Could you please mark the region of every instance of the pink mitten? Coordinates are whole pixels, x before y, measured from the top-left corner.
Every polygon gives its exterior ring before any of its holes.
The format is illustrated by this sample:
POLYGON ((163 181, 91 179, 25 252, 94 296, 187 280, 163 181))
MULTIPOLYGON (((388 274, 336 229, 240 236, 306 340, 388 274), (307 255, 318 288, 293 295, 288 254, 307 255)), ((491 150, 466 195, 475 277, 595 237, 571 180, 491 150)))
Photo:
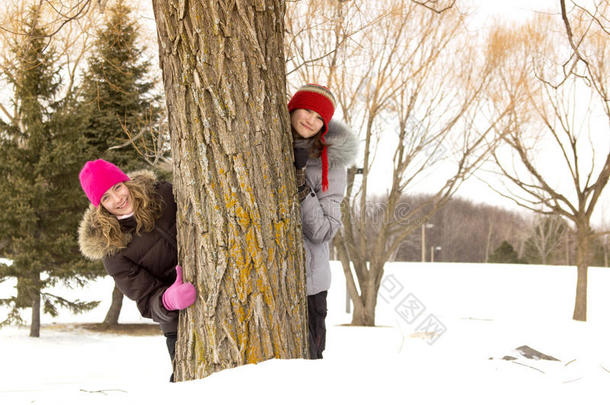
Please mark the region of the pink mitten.
POLYGON ((183 284, 182 277, 182 268, 178 265, 176 269, 177 276, 175 281, 165 292, 162 297, 163 306, 169 311, 185 309, 193 304, 196 298, 196 291, 194 286, 188 282, 183 284))

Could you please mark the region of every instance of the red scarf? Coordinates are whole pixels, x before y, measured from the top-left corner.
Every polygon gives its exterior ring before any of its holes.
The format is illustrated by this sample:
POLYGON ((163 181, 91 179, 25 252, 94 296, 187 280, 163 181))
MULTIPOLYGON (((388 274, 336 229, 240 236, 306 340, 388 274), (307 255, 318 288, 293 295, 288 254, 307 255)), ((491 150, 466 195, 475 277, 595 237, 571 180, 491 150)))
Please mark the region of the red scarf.
POLYGON ((324 145, 321 153, 322 171, 322 190, 324 191, 328 190, 328 163, 327 148, 325 138, 325 134, 321 136, 321 140, 323 144, 324 145))

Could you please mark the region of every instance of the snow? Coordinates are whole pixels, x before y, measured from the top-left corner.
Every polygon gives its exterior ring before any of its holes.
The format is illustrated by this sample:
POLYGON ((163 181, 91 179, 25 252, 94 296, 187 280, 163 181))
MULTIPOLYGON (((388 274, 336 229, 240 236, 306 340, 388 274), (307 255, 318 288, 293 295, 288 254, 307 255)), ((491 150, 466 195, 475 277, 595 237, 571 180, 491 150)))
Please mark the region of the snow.
MULTIPOLYGON (((607 403, 606 394, 610 378, 610 293, 610 270, 591 267, 589 274, 589 321, 581 322, 571 321, 577 271, 573 267, 551 266, 425 263, 389 263, 381 286, 377 315, 378 328, 344 326, 352 317, 345 312, 345 283, 339 263, 333 262, 333 285, 329 293, 328 336, 324 360, 273 360, 223 371, 202 380, 169 384, 170 364, 163 336, 125 336, 55 328, 52 323, 100 322, 108 306, 112 287, 111 279, 103 279, 85 288, 87 298, 104 300, 99 308, 81 316, 63 312, 58 319, 44 317, 40 338, 28 338, 29 328, 7 327, 0 330, 0 404, 132 404, 203 403, 326 403, 337 400, 354 403, 423 404, 458 403, 521 403, 586 404, 607 403), (560 361, 527 360, 513 349, 525 344, 560 361), (507 354, 518 358, 513 361, 500 360, 507 354), (436 333, 421 328, 434 325, 436 333)), ((121 322, 149 322, 139 316, 133 303, 125 299, 121 322)), ((0 285, 0 297, 8 296, 15 284, 7 281, 0 285)))

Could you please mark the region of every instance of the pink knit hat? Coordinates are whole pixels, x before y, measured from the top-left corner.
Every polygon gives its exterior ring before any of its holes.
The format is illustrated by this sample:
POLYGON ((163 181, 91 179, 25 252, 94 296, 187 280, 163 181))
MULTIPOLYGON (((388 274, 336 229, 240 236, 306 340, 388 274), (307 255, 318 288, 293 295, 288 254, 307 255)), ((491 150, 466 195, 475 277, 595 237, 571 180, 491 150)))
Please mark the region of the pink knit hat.
POLYGON ((106 191, 116 184, 122 182, 131 180, 123 171, 113 164, 102 159, 86 162, 79 175, 81 186, 88 198, 94 206, 98 206, 103 195, 106 191))

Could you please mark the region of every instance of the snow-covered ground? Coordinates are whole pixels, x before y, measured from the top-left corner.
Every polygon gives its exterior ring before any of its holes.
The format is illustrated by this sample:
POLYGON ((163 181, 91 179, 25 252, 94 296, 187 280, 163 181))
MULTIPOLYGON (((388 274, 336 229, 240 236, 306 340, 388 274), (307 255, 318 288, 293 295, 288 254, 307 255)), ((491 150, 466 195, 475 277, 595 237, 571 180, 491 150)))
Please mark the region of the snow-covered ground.
MULTIPOLYGON (((607 404, 610 379, 610 269, 591 268, 589 275, 589 322, 571 322, 576 278, 575 268, 548 266, 414 263, 389 263, 381 288, 375 328, 343 326, 352 319, 345 311, 345 283, 339 264, 333 262, 334 280, 329 295, 328 335, 324 361, 274 360, 224 371, 198 381, 169 384, 170 365, 163 336, 125 336, 52 328, 51 323, 101 322, 108 305, 112 287, 111 279, 103 279, 86 288, 88 298, 104 300, 99 308, 81 316, 64 312, 56 319, 44 317, 40 339, 28 338, 28 328, 8 327, 0 330, 0 405, 34 404, 189 404, 250 403, 293 404, 342 402, 402 404, 497 403, 607 404), (526 359, 513 349, 526 344, 560 361, 526 359), (501 359, 507 355, 515 357, 512 361, 501 359)), ((125 300, 121 322, 144 322, 132 302, 125 300)), ((0 298, 8 296, 14 284, 8 281, 0 285, 0 298)))

